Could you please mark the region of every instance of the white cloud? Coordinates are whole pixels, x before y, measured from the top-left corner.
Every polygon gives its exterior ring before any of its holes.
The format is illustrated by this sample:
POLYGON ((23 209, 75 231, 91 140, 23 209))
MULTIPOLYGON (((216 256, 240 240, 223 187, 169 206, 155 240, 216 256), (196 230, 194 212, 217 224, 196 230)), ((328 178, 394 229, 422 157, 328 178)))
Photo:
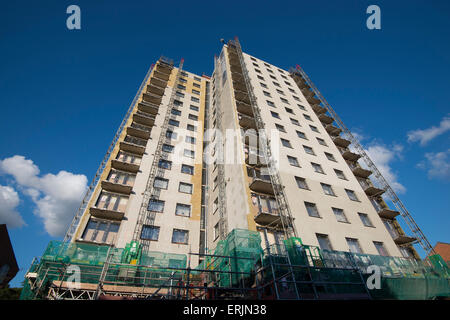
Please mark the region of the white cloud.
POLYGON ((0 185, 0 224, 6 224, 10 228, 16 228, 21 227, 25 225, 25 223, 22 217, 16 209, 20 201, 18 193, 11 187, 5 186, 0 185))
POLYGON ((408 132, 407 136, 408 138, 408 142, 415 142, 419 141, 421 146, 423 146, 436 137, 450 130, 450 116, 446 115, 441 121, 439 126, 433 126, 427 129, 421 129, 415 130, 408 132))
POLYGON ((36 207, 34 213, 42 219, 44 224, 45 230, 52 236, 63 236, 78 207, 87 188, 87 178, 83 175, 76 175, 66 171, 61 171, 55 175, 50 173, 39 177, 40 170, 32 161, 22 156, 17 155, 0 161, 0 171, 13 176, 16 182, 26 195, 30 196, 36 207))
POLYGON ((403 147, 397 144, 390 147, 380 144, 376 143, 372 143, 365 150, 368 155, 373 162, 395 192, 402 194, 406 192, 406 188, 398 181, 397 175, 391 167, 391 163, 402 158, 403 147))
POLYGON ((426 160, 423 161, 418 164, 419 168, 427 170, 428 176, 431 179, 435 178, 440 179, 446 181, 450 181, 450 148, 446 151, 434 153, 426 153, 425 156, 426 160))

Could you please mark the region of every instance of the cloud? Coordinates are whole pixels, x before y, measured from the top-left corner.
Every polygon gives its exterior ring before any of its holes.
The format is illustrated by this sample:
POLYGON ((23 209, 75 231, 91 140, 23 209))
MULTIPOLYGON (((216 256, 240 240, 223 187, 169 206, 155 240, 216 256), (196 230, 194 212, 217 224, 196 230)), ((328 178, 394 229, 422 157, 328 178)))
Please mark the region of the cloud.
POLYGON ((18 193, 11 187, 5 186, 0 185, 0 224, 6 224, 10 228, 18 228, 24 226, 25 222, 20 214, 16 209, 20 201, 18 193))
POLYGON ((450 181, 450 149, 442 152, 432 153, 426 153, 425 156, 426 160, 420 162, 417 166, 422 169, 427 170, 428 177, 431 179, 436 178, 445 181, 450 181))
POLYGON ((427 129, 421 129, 415 130, 408 132, 407 136, 408 138, 408 142, 415 142, 419 141, 421 146, 424 146, 430 141, 436 137, 450 130, 450 115, 446 115, 441 121, 439 126, 433 126, 427 129))
POLYGON ((0 161, 0 171, 13 176, 20 189, 31 198, 36 207, 33 213, 43 220, 44 225, 46 232, 52 236, 62 236, 65 232, 80 204, 87 187, 87 178, 83 175, 78 175, 65 171, 60 171, 56 175, 51 173, 39 176, 40 170, 31 160, 19 155, 14 156, 0 161))
POLYGON ((383 176, 394 190, 398 193, 402 194, 406 192, 406 189, 398 180, 397 174, 392 170, 391 163, 396 160, 402 159, 403 146, 396 144, 390 147, 380 144, 372 143, 365 151, 369 156, 383 176))

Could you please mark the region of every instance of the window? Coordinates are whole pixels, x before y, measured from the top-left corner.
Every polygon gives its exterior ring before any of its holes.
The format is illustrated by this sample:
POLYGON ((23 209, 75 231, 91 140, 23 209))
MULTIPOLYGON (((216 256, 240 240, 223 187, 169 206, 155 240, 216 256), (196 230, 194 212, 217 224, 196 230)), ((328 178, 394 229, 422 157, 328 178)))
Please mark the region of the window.
POLYGON ((317 239, 319 244, 320 249, 325 250, 333 251, 328 235, 322 234, 316 234, 317 239))
POLYGON ((159 169, 160 168, 171 170, 172 164, 172 162, 167 160, 160 159, 158 165, 159 169))
POLYGON ((165 152, 169 152, 169 153, 173 152, 174 148, 174 146, 166 144, 163 144, 162 149, 165 152))
POLYGON ((321 185, 325 194, 327 195, 336 196, 331 186, 331 185, 323 183, 321 183, 321 185))
POLYGON ((194 167, 189 165, 182 164, 181 168, 181 172, 184 173, 192 175, 194 174, 194 167))
POLYGON ((146 240, 157 241, 159 237, 159 235, 160 227, 154 226, 144 225, 142 229, 141 235, 141 239, 146 240))
POLYGON ((294 114, 293 110, 290 108, 285 108, 286 112, 291 113, 289 114, 294 114))
POLYGON ((317 129, 318 128, 312 125, 309 125, 310 129, 315 132, 319 133, 319 130, 317 129))
POLYGON ((166 189, 168 188, 168 180, 163 178, 156 177, 154 181, 154 186, 155 188, 166 189))
POLYGON ((116 237, 121 223, 116 223, 103 221, 99 221, 92 219, 90 219, 83 233, 82 238, 87 241, 90 241, 103 243, 112 244, 116 237))
POLYGON ((339 208, 332 208, 334 214, 338 222, 341 222, 348 223, 348 221, 344 213, 344 210, 339 208))
POLYGON ((288 100, 284 98, 280 98, 281 101, 287 104, 289 104, 288 100))
POLYGON ((184 104, 182 102, 178 100, 174 100, 174 103, 172 103, 176 106, 180 106, 184 104))
POLYGON ((280 86, 277 82, 273 82, 274 85, 278 87, 280 87, 280 86))
POLYGON ((312 121, 312 119, 309 115, 305 114, 304 113, 304 118, 310 121, 312 121))
POLYGON ((305 179, 300 177, 295 177, 295 179, 299 188, 309 190, 309 188, 307 184, 305 179))
POLYGON ((272 118, 273 117, 279 119, 280 119, 279 114, 275 112, 271 111, 272 118))
POLYGON ((192 206, 184 204, 178 203, 177 202, 175 214, 179 216, 190 217, 191 207, 192 206))
POLYGON ((389 255, 383 243, 384 242, 381 242, 373 241, 374 245, 377 250, 379 254, 379 255, 384 256, 389 256, 389 255))
POLYGON ((179 121, 173 119, 169 119, 169 120, 168 124, 174 126, 178 127, 179 125, 179 121))
POLYGON ((325 173, 323 170, 321 165, 317 163, 311 162, 311 166, 312 166, 315 172, 320 173, 326 174, 325 173))
POLYGON ((180 77, 179 81, 180 79, 180 82, 185 83, 187 82, 187 79, 183 78, 180 77))
POLYGON ((304 150, 307 154, 314 155, 315 155, 315 154, 312 148, 308 146, 303 145, 304 150))
POLYGON ((192 194, 193 186, 192 184, 188 183, 180 182, 178 191, 184 193, 192 194))
POLYGON ((296 131, 296 132, 298 136, 298 137, 303 139, 308 140, 304 132, 296 131))
POLYGON ((200 91, 193 89, 192 88, 192 93, 199 95, 200 95, 200 91))
POLYGON ((180 97, 184 97, 185 96, 184 93, 180 92, 181 91, 176 91, 176 95, 180 97))
POLYGON ((269 92, 265 91, 263 91, 264 95, 268 97, 271 97, 271 94, 269 92))
POLYGON ((214 227, 214 240, 218 239, 218 238, 220 234, 220 225, 218 222, 214 227))
POLYGON ((334 156, 333 155, 333 154, 325 152, 324 154, 325 154, 328 160, 336 162, 336 160, 334 156))
MULTIPOLYGON (((255 72, 260 73, 262 72, 258 69, 255 69, 255 72)), ((255 64, 254 63, 254 65, 255 65, 255 64)), ((256 66, 257 68, 257 65, 256 66)))
POLYGON ((297 104, 300 109, 306 111, 306 109, 303 105, 297 104))
POLYGON ((179 84, 177 86, 178 89, 184 90, 187 88, 183 85, 179 84))
POLYGON ((350 238, 346 238, 347 243, 349 247, 349 251, 353 253, 362 253, 362 250, 357 239, 350 238))
POLYGON ((199 88, 202 86, 199 84, 194 82, 193 85, 195 87, 199 88))
POLYGON ((194 80, 200 82, 201 82, 201 78, 197 77, 194 76, 194 80))
POLYGON ((187 130, 191 131, 195 131, 196 129, 197 128, 193 125, 189 124, 187 124, 187 130))
POLYGON ((199 107, 191 105, 190 104, 190 109, 194 111, 199 111, 199 107))
POLYGON ((194 137, 186 136, 185 138, 185 142, 187 143, 194 144, 196 143, 196 139, 194 137))
POLYGON ((184 156, 192 158, 194 158, 195 154, 196 153, 192 150, 184 149, 184 156))
POLYGON ((327 145, 324 139, 317 137, 316 138, 319 144, 324 145, 322 146, 327 146, 327 145))
POLYGON ((290 119, 291 123, 297 125, 297 126, 301 126, 298 120, 291 118, 290 119))
POLYGON ((350 200, 357 201, 359 201, 354 191, 352 190, 345 189, 346 192, 350 200))
POLYGON ((285 95, 283 91, 282 90, 276 89, 277 93, 283 95, 285 95))
POLYGON ((164 204, 165 202, 160 200, 152 199, 149 202, 148 209, 149 211, 156 212, 163 212, 164 208, 164 204))
POLYGON ((277 124, 275 124, 276 128, 281 132, 286 132, 285 128, 284 127, 284 126, 277 124))
POLYGON ((358 214, 364 226, 369 227, 374 227, 372 223, 367 214, 363 213, 359 213, 358 211, 358 214))
POLYGON ((288 155, 287 157, 290 164, 290 165, 298 167, 300 167, 299 163, 298 162, 297 158, 293 157, 288 155))
POLYGON ((257 74, 257 78, 264 81, 264 78, 262 76, 258 75, 257 74))
POLYGON ((275 107, 275 105, 272 101, 266 100, 267 104, 272 107, 275 107))
POLYGON ((177 133, 173 132, 174 131, 167 130, 166 133, 166 138, 172 139, 176 139, 177 137, 177 133))
POLYGON ((179 115, 181 115, 181 111, 177 109, 173 109, 172 108, 171 113, 178 116, 179 115))
POLYGON ((293 95, 293 97, 296 101, 300 101, 300 99, 296 96, 293 95))
POLYGON ((347 180, 343 172, 343 171, 336 169, 334 169, 335 172, 337 177, 343 180, 347 180))
POLYGON ((193 120, 197 121, 198 120, 198 116, 191 114, 189 114, 188 117, 190 120, 193 120))
POLYGON ((172 242, 172 243, 183 244, 187 244, 188 242, 188 236, 189 234, 187 230, 173 229, 172 242))
POLYGON ((200 102, 199 98, 197 98, 192 96, 191 99, 191 101, 196 102, 200 102))
POLYGON ((259 84, 264 88, 268 88, 266 84, 262 83, 259 84))
POLYGON ((320 217, 318 210, 315 203, 305 202, 305 206, 307 210, 309 216, 314 217, 320 217))
POLYGON ((290 148, 292 148, 292 147, 289 141, 285 139, 281 138, 280 139, 281 141, 283 146, 290 148))

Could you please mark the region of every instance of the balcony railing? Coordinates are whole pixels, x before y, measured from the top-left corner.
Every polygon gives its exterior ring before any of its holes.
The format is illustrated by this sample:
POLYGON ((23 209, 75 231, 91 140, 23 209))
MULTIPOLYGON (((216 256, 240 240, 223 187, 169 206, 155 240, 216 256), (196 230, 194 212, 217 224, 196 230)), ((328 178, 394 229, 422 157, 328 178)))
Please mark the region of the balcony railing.
POLYGON ((245 154, 245 162, 247 165, 254 166, 262 166, 267 165, 266 162, 264 155, 251 149, 248 152, 246 149, 245 154))
POLYGON ((325 128, 328 133, 333 136, 336 136, 340 134, 342 130, 341 129, 336 127, 331 124, 330 124, 325 127, 327 128, 325 128))
POLYGON ((151 127, 148 127, 138 123, 134 122, 128 127, 127 128, 127 134, 133 136, 143 139, 147 139, 146 140, 150 138, 151 131, 151 127))
MULTIPOLYGON (((134 122, 148 126, 153 126, 155 122, 155 117, 148 113, 147 112, 137 111, 137 112, 133 114, 133 120, 134 122)), ((139 109, 139 105, 141 105, 140 103, 138 106, 139 109)))
POLYGON ((318 104, 312 104, 311 106, 313 110, 316 114, 322 114, 327 112, 327 109, 326 108, 321 106, 318 104))
POLYGON ((340 147, 347 148, 351 143, 352 142, 339 136, 338 136, 334 138, 333 139, 333 143, 334 141, 335 145, 340 147))
POLYGON ((253 203, 257 213, 254 218, 255 222, 261 225, 267 225, 276 226, 281 224, 280 214, 276 200, 274 197, 266 197, 258 195, 252 195, 253 203))
POLYGON ((368 180, 362 179, 358 179, 358 181, 366 194, 370 197, 375 197, 379 196, 385 192, 385 190, 378 188, 374 187, 371 183, 368 182, 368 180))
POLYGON ((89 211, 91 215, 95 217, 113 220, 121 220, 123 219, 126 206, 126 202, 125 204, 119 204, 117 203, 121 200, 115 200, 117 201, 105 202, 99 202, 96 207, 91 207, 89 211))
POLYGON ((253 117, 253 112, 252 108, 250 104, 242 101, 238 101, 236 100, 237 111, 240 113, 253 117))
POLYGON ((145 152, 145 148, 148 141, 138 138, 127 135, 124 140, 120 144, 120 150, 126 151, 140 155, 141 155, 145 152))
POLYGON ((318 116, 320 121, 323 123, 328 124, 330 124, 334 122, 334 119, 332 117, 328 116, 327 115, 322 113, 318 116))
POLYGON ((147 102, 154 103, 152 104, 160 105, 162 100, 162 96, 156 95, 148 92, 143 94, 143 100, 147 102))
POLYGON ((242 128, 247 129, 249 128, 257 130, 256 122, 254 118, 246 115, 244 114, 240 114, 238 115, 239 119, 239 124, 242 128))
POLYGON ((158 96, 163 96, 165 91, 164 87, 160 87, 153 84, 151 84, 147 86, 147 92, 154 94, 158 96))
POLYGON ((151 115, 155 115, 157 114, 159 109, 159 105, 158 104, 150 103, 145 101, 141 101, 138 105, 138 110, 149 114, 151 115))
POLYGON ((361 155, 354 153, 349 150, 345 148, 338 147, 339 150, 344 159, 351 161, 357 161, 361 156, 361 155))
POLYGON ((250 185, 250 189, 256 192, 258 192, 268 194, 274 194, 274 192, 270 177, 268 174, 261 174, 260 170, 250 170, 250 174, 249 175, 251 179, 250 185))

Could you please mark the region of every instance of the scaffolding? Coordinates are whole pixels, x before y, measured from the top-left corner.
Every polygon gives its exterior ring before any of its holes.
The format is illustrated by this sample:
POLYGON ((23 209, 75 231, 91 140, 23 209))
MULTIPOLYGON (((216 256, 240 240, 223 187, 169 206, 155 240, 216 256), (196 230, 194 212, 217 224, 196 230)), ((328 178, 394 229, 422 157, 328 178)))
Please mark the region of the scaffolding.
POLYGON ((322 103, 325 113, 327 110, 338 125, 338 132, 342 132, 345 138, 352 143, 352 145, 368 167, 373 172, 378 185, 382 188, 378 191, 380 196, 382 192, 386 192, 392 202, 400 213, 401 216, 410 229, 425 252, 426 255, 431 254, 435 254, 434 250, 430 243, 424 234, 408 211, 387 181, 369 157, 359 142, 345 125, 331 106, 323 96, 301 67, 298 64, 295 69, 291 68, 290 72, 292 77, 299 77, 303 81, 302 85, 305 92, 311 93, 310 99, 314 104, 315 108, 323 108, 318 104, 322 103), (314 94, 318 99, 314 98, 314 94))
POLYGON ((234 228, 225 239, 220 241, 215 250, 205 253, 174 254, 161 252, 145 252, 130 259, 126 249, 90 244, 66 243, 58 241, 51 241, 40 260, 34 260, 26 276, 21 299, 48 299, 52 300, 67 299, 92 300, 99 299, 142 299, 146 300, 165 299, 197 300, 248 299, 302 300, 309 299, 432 299, 438 297, 450 297, 450 272, 448 267, 441 268, 422 262, 402 258, 322 250, 317 247, 302 244, 299 238, 289 238, 282 243, 262 249, 260 236, 258 232, 234 228), (381 271, 381 289, 368 290, 367 280, 371 275, 369 266, 377 266, 381 271), (203 256, 203 261, 194 268, 190 268, 191 255, 203 256), (74 275, 74 270, 78 270, 78 277, 74 275))

